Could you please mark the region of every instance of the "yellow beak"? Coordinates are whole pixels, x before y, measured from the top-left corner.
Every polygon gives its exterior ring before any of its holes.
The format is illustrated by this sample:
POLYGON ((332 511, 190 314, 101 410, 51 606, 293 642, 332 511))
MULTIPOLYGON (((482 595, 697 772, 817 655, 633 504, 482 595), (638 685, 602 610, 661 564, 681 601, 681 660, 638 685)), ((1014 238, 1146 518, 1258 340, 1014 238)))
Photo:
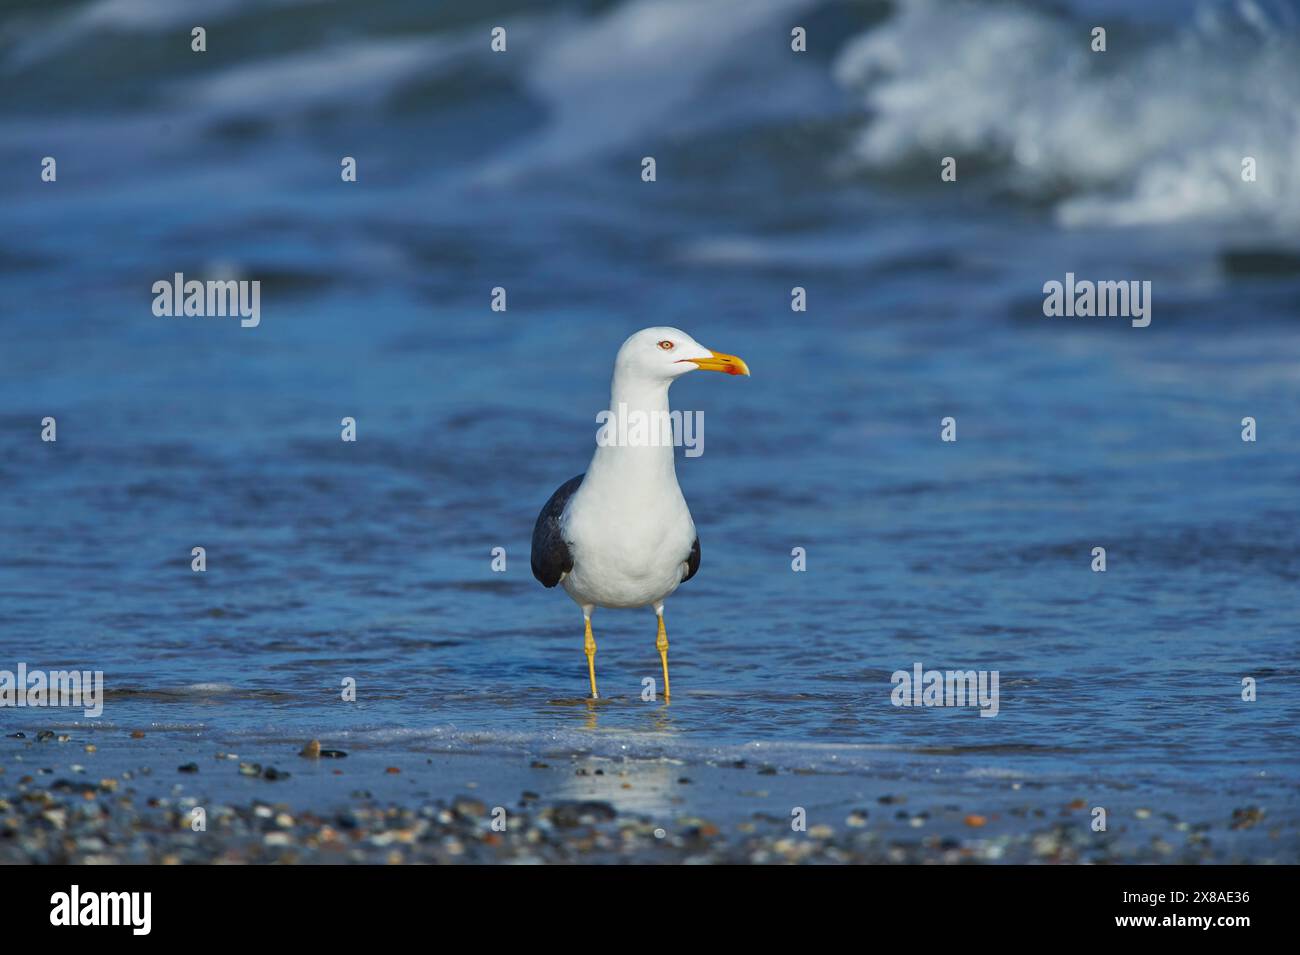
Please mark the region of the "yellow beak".
POLYGON ((724 372, 728 374, 750 376, 750 371, 745 361, 737 356, 711 351, 711 357, 702 359, 682 359, 695 363, 699 368, 704 370, 724 372))

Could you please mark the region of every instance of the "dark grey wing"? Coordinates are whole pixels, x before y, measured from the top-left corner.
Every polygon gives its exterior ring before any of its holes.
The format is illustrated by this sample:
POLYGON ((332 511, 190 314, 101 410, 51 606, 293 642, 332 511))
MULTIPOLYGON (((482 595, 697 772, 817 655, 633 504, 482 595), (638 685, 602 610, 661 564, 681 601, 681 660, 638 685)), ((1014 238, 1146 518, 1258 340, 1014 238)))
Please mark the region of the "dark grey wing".
POLYGON ((686 572, 681 582, 685 582, 691 579, 699 569, 701 557, 701 553, 699 540, 697 535, 693 543, 691 551, 686 561, 686 572))
POLYGON ((547 588, 555 587, 564 575, 573 569, 572 556, 563 538, 560 527, 560 520, 568 501, 580 485, 585 475, 578 475, 559 487, 545 504, 538 516, 532 537, 531 554, 531 565, 534 576, 547 588))

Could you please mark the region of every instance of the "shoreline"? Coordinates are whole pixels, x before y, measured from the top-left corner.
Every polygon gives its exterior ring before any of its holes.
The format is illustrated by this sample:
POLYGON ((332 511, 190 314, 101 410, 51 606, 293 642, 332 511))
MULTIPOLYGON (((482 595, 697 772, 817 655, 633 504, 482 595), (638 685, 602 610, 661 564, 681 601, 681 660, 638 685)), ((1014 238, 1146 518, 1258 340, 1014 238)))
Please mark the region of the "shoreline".
POLYGON ((1229 812, 1174 810, 1149 793, 1110 794, 1107 832, 1092 832, 1091 800, 1041 784, 1006 780, 877 779, 855 774, 789 771, 740 760, 724 763, 600 757, 565 749, 523 754, 405 751, 360 747, 341 753, 324 740, 325 756, 303 756, 304 740, 232 754, 201 738, 180 738, 165 732, 96 734, 44 731, 43 737, 0 737, 0 864, 497 863, 961 864, 1295 863, 1300 839, 1287 802, 1244 803, 1229 812), (191 829, 198 808, 203 809, 205 831, 191 829), (804 829, 791 828, 801 809, 804 829))

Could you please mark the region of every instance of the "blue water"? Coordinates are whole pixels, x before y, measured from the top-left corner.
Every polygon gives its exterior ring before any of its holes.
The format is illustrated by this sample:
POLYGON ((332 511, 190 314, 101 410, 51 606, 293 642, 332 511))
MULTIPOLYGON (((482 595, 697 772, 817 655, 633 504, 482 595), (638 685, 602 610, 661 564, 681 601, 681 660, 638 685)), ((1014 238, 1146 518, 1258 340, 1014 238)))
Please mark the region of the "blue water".
MULTIPOLYGON (((5 293, 0 335, 0 668, 102 669, 111 695, 99 726, 179 728, 224 739, 318 736, 399 748, 564 745, 688 758, 762 742, 774 761, 953 774, 1005 773, 1068 784, 1103 779, 1188 801, 1226 792, 1296 817, 1298 716, 1300 194, 1293 147, 1300 139, 1300 19, 1291 6, 1152 6, 1131 22, 1116 4, 1107 61, 1086 60, 1087 18, 1026 4, 859 6, 809 2, 686 4, 647 0, 528 9, 519 4, 430 5, 412 0, 375 11, 351 4, 208 3, 209 52, 188 52, 189 21, 141 2, 132 21, 97 27, 106 4, 10 4, 0 49, 0 267, 5 293), (749 361, 752 379, 694 375, 672 388, 674 406, 705 413, 705 454, 677 464, 702 540, 703 568, 668 603, 673 703, 641 702, 641 679, 658 673, 651 612, 597 612, 602 706, 588 707, 579 610, 529 575, 531 523, 554 487, 586 467, 617 347, 632 330, 667 323, 749 361), (1153 282, 1153 323, 1043 317, 1041 285, 1066 274, 1153 282), (153 316, 150 285, 174 274, 262 280, 262 322, 153 316), (1000 671, 1000 713, 892 707, 890 673, 924 666, 1000 671), (1026 41, 1022 57, 984 55, 1008 30, 1026 41), (809 26, 810 53, 788 52, 789 24, 809 26), (958 184, 937 179, 942 155, 961 156, 958 184), (509 53, 489 52, 488 28, 509 26, 509 53), (1239 183, 1243 150, 1259 159, 1259 182, 1239 183), (358 157, 359 182, 339 181, 342 155, 358 157), (58 183, 38 180, 43 155, 58 158, 58 183), (641 156, 657 157, 658 182, 640 181, 641 156), (794 285, 808 289, 808 312, 790 312, 794 285), (39 440, 44 416, 58 419, 57 444, 39 440), (957 418, 957 443, 938 440, 943 417, 957 418), (207 573, 190 571, 192 547, 207 548, 207 573), (1090 571, 1092 547, 1107 548, 1107 573, 1090 571), (342 417, 357 419, 357 443, 339 440, 342 417), (1258 420, 1258 442, 1239 439, 1244 415, 1258 420), (496 285, 508 289, 508 312, 488 307, 496 285), (1258 680, 1258 701, 1241 701, 1242 677, 1258 680), (338 700, 344 678, 357 680, 358 702, 338 700), (807 572, 791 571, 793 547, 807 549, 807 572), (506 548, 507 572, 492 572, 492 548, 506 548)), ((4 710, 4 729, 80 723, 77 713, 4 710)))

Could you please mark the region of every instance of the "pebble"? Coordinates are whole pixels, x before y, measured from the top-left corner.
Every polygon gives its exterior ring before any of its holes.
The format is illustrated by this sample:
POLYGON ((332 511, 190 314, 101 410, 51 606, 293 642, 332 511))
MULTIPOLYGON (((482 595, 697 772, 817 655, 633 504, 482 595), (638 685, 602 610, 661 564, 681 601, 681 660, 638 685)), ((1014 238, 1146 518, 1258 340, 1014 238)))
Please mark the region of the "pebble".
POLYGON ((550 818, 557 827, 570 828, 582 825, 589 825, 602 821, 607 821, 616 817, 617 813, 613 806, 607 802, 591 801, 562 802, 548 810, 550 818))
POLYGON ((1257 805, 1233 810, 1230 828, 1234 830, 1238 830, 1252 827, 1262 820, 1264 813, 1257 805))
POLYGON ((487 815, 487 807, 483 802, 465 797, 457 797, 452 804, 452 810, 462 816, 478 818, 487 815))
MULTIPOLYGON (((1062 801, 1046 798, 1047 815, 1029 806, 1002 809, 1018 820, 1004 832, 974 834, 992 818, 948 805, 901 815, 908 827, 923 826, 931 813, 948 824, 931 835, 908 833, 893 822, 893 808, 879 822, 864 808, 851 809, 840 832, 823 822, 792 835, 788 816, 744 808, 727 826, 703 816, 683 815, 669 831, 659 820, 625 812, 602 800, 556 800, 557 789, 527 790, 510 813, 508 832, 494 832, 484 823, 497 796, 483 800, 459 794, 446 803, 419 799, 379 803, 367 788, 355 788, 341 809, 320 816, 279 796, 222 806, 178 792, 180 785, 170 778, 137 795, 135 782, 120 788, 118 779, 61 778, 48 769, 20 777, 0 776, 0 863, 82 864, 87 862, 145 864, 257 863, 544 863, 607 862, 640 863, 958 863, 1007 861, 1012 863, 1293 862, 1295 824, 1279 818, 1280 835, 1261 851, 1261 839, 1229 839, 1223 822, 1171 822, 1168 827, 1134 827, 1142 836, 1120 830, 1100 838, 1075 818, 1056 822, 1062 801), (198 838, 189 826, 189 808, 207 805, 209 832, 198 838)), ((1263 807, 1248 804, 1232 812, 1232 828, 1257 827, 1267 818, 1263 807)), ((286 774, 248 761, 238 766, 242 775, 286 774)), ((880 800, 885 806, 906 801, 902 794, 880 800)), ((147 777, 146 767, 119 778, 147 777)))

